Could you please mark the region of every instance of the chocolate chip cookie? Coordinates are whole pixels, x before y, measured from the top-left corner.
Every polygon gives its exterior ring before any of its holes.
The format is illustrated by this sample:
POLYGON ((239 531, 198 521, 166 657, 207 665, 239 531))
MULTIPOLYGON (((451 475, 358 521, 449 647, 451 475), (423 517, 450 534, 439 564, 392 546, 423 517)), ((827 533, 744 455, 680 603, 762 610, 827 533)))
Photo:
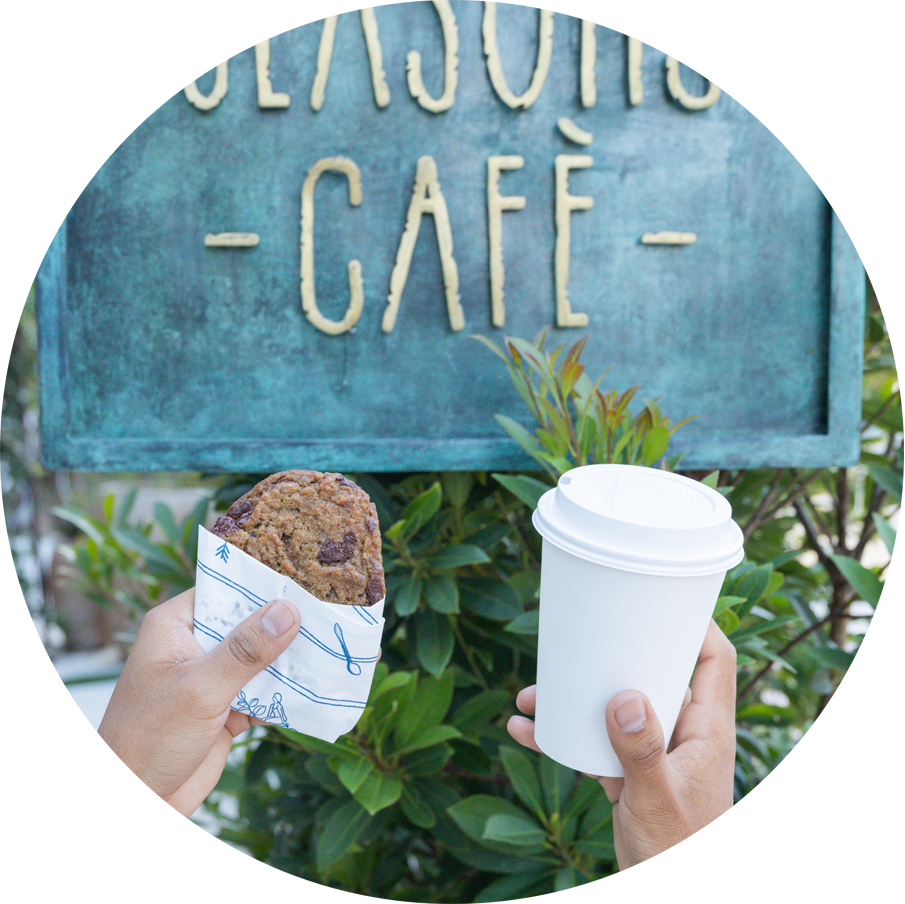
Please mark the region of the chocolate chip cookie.
POLYGON ((289 577, 318 599, 327 602, 357 605, 373 605, 385 595, 380 536, 376 508, 362 489, 341 474, 302 470, 294 470, 272 474, 237 500, 215 524, 211 532, 275 570, 289 577))

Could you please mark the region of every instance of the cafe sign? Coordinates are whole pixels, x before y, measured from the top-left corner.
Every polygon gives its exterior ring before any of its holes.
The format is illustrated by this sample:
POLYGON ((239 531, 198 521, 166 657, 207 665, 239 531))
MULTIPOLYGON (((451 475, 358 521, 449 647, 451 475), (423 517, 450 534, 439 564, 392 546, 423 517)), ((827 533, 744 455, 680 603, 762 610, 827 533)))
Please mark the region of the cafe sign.
POLYGON ((674 437, 688 468, 844 465, 857 460, 864 280, 858 257, 822 194, 786 149, 736 101, 665 53, 592 23, 545 11, 494 3, 435 1, 363 9, 282 33, 215 67, 165 103, 116 150, 79 197, 46 256, 38 277, 43 455, 48 468, 270 471, 290 467, 380 471, 527 467, 530 463, 492 417, 501 412, 530 424, 500 362, 471 336, 530 338, 546 327, 555 346, 588 336, 583 362, 610 389, 640 384, 639 397, 655 398, 671 418, 696 417, 674 437))

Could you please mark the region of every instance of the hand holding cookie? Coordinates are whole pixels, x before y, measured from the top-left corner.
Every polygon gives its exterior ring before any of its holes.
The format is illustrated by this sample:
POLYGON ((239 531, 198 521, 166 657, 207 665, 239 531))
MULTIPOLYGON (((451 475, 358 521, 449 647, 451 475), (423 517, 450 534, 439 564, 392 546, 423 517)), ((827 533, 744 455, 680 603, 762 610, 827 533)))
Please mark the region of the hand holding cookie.
POLYGON ((247 681, 271 664, 289 645, 299 630, 299 611, 288 601, 272 601, 237 626, 211 653, 204 653, 193 633, 194 589, 153 608, 144 618, 135 643, 117 683, 98 732, 125 764, 161 797, 186 816, 191 814, 214 788, 224 768, 233 739, 259 721, 229 708, 232 700, 247 681))

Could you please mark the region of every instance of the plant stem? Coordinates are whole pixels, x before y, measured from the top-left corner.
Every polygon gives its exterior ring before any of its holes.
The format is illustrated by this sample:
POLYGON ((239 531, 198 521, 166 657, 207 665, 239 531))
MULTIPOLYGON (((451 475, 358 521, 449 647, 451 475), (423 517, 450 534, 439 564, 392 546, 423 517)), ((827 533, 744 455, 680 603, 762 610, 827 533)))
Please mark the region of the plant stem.
POLYGON ((484 691, 491 689, 479 668, 472 652, 463 635, 459 626, 457 618, 450 618, 454 635, 468 662, 474 676, 484 691))
POLYGON ((768 504, 779 487, 782 478, 785 473, 785 469, 778 469, 771 486, 764 495, 754 513, 743 531, 744 540, 748 539, 753 531, 759 525, 768 504))

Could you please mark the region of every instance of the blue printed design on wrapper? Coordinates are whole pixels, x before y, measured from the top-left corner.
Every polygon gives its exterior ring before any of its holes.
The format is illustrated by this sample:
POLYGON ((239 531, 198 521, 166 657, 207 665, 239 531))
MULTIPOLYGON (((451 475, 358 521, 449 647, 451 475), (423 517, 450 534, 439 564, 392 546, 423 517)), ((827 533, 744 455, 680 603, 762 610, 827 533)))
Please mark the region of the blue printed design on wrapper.
MULTIPOLYGON (((377 663, 377 655, 366 657, 352 656, 349 651, 341 634, 338 624, 334 630, 340 643, 341 651, 336 651, 332 646, 318 638, 303 626, 299 628, 299 633, 326 653, 335 658, 345 661, 347 669, 353 675, 361 675, 361 663, 377 663)), ((242 594, 247 599, 259 607, 265 605, 267 601, 255 594, 251 590, 232 580, 206 565, 199 560, 198 567, 207 575, 223 583, 242 594)), ((365 621, 370 618, 375 626, 377 622, 369 612, 365 621)), ((360 607, 351 607, 358 610, 361 615, 360 607)))
POLYGON ((228 560, 229 556, 229 546, 227 542, 224 542, 216 551, 215 555, 221 559, 225 564, 228 560))
POLYGON ((266 715, 265 720, 273 724, 277 724, 283 727, 289 727, 286 715, 282 705, 282 695, 278 692, 273 694, 272 701, 266 715))
POLYGON ((334 631, 340 643, 346 659, 346 667, 350 674, 357 676, 361 674, 361 667, 358 663, 354 661, 345 642, 344 636, 340 626, 337 622, 334 626, 334 631))
MULTIPOLYGON (((346 708, 364 709, 367 701, 360 701, 326 697, 319 695, 280 672, 273 666, 268 666, 265 671, 301 696, 312 702, 324 705, 346 708)), ((196 616, 194 623, 194 629, 217 641, 222 641, 225 637, 216 631, 200 622, 196 616)), ((235 708, 253 715, 258 713, 249 712, 250 704, 244 697, 244 693, 240 692, 235 708)), ((257 704, 257 697, 250 702, 257 704)), ((261 707, 262 712, 266 712, 266 707, 261 707)))
POLYGON ((249 701, 245 697, 244 691, 240 691, 237 697, 235 707, 239 712, 243 712, 251 716, 258 718, 262 718, 267 709, 266 705, 261 705, 256 697, 249 701))

